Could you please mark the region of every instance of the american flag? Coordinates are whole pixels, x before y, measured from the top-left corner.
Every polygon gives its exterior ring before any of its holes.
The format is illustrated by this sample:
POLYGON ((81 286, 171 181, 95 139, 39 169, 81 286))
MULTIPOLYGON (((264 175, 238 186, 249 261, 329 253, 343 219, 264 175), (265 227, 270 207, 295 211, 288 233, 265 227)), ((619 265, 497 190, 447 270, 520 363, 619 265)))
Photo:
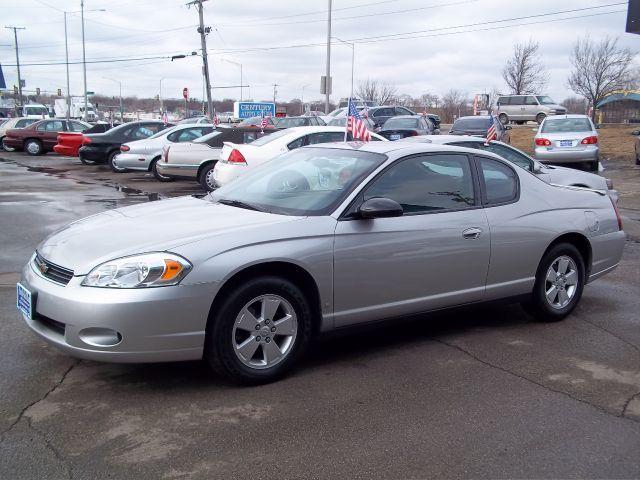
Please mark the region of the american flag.
POLYGON ((354 140, 358 139, 366 142, 371 140, 371 136, 364 121, 361 118, 353 102, 349 98, 348 108, 348 112, 347 125, 346 132, 352 132, 352 136, 354 140))
POLYGON ((218 118, 217 112, 214 112, 213 124, 216 126, 220 123, 219 120, 219 116, 218 118))
POLYGON ((490 124, 488 129, 485 143, 489 145, 489 142, 493 140, 497 140, 497 132, 496 125, 497 119, 495 119, 493 115, 490 115, 489 118, 490 124))
POLYGON ((162 114, 162 120, 164 124, 168 123, 168 115, 166 111, 162 114))

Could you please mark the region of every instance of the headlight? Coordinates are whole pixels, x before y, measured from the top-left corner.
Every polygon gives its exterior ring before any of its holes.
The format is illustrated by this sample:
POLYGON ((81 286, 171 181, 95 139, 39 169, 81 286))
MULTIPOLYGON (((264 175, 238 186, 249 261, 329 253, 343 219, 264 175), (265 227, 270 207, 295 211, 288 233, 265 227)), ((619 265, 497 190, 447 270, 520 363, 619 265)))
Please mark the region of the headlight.
POLYGON ((85 278, 82 283, 83 286, 114 288, 135 288, 169 286, 178 284, 187 274, 191 270, 192 266, 187 260, 175 254, 159 252, 130 256, 112 260, 95 267, 85 278))

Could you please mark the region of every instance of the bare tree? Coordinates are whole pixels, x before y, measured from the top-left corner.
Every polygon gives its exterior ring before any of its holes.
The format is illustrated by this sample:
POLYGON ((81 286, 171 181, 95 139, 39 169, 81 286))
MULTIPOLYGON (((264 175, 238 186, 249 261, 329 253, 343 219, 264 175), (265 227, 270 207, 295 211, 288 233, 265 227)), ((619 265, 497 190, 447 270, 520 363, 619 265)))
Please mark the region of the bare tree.
POLYGON ((468 107, 468 103, 465 94, 455 89, 451 89, 447 93, 443 95, 442 100, 443 123, 452 123, 454 119, 467 113, 468 107))
POLYGON ((630 65, 635 55, 627 48, 619 48, 617 44, 618 40, 607 35, 598 43, 592 42, 588 35, 583 38, 578 40, 573 49, 571 61, 573 69, 568 79, 568 85, 575 93, 584 97, 592 108, 592 119, 595 119, 595 106, 605 97, 614 91, 623 87, 629 81, 630 71, 630 65))
POLYGON ((584 98, 578 97, 568 97, 560 103, 567 109, 567 113, 574 114, 585 114, 588 107, 587 102, 584 98))
POLYGON ((384 105, 396 96, 397 91, 396 87, 386 82, 381 82, 367 78, 367 80, 359 83, 355 93, 363 100, 374 101, 381 105, 384 105))
POLYGON ((513 55, 507 62, 502 71, 502 75, 505 82, 512 92, 518 95, 530 93, 540 93, 547 84, 545 66, 540 62, 539 43, 532 40, 530 40, 526 43, 514 45, 514 50, 513 55))
POLYGON ((430 108, 438 108, 440 101, 438 95, 427 93, 425 93, 420 96, 419 101, 425 109, 430 108))

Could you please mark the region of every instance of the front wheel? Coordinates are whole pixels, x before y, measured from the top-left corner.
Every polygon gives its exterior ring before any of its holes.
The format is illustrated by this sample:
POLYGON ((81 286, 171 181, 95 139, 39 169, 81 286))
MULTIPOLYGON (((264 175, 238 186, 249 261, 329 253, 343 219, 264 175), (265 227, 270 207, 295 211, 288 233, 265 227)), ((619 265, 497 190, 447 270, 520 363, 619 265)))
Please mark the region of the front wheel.
POLYGON ((39 140, 35 139, 28 139, 24 144, 24 148, 27 153, 32 156, 36 156, 43 153, 43 149, 42 144, 39 140))
POLYGON ((260 384, 273 381, 281 377, 297 363, 306 350, 311 340, 312 328, 312 311, 304 293, 293 283, 283 278, 275 277, 262 277, 246 282, 235 288, 221 306, 213 312, 208 325, 204 356, 213 369, 233 381, 244 384, 260 384))
POLYGON ((529 301, 524 304, 525 309, 539 321, 552 322, 561 320, 571 313, 581 298, 585 282, 585 265, 582 256, 575 246, 567 243, 561 243, 551 248, 542 259, 537 271, 535 284, 529 301))
POLYGON ((151 168, 152 172, 156 179, 162 182, 170 182, 174 180, 174 178, 172 177, 166 176, 162 174, 158 171, 157 166, 159 160, 155 160, 152 164, 151 168))
POLYGON ((11 147, 5 144, 4 137, 3 137, 1 142, 2 148, 4 151, 9 152, 13 152, 15 151, 15 147, 11 147))
POLYGON ((210 192, 216 189, 216 185, 213 177, 213 173, 216 163, 214 162, 205 166, 201 171, 198 176, 198 180, 200 184, 206 191, 210 192))
POLYGON ((127 171, 127 169, 122 167, 116 166, 118 165, 114 162, 117 156, 120 152, 118 151, 114 151, 109 154, 108 159, 108 164, 112 171, 116 172, 117 173, 122 173, 127 171))
POLYGON ((597 161, 592 161, 588 162, 588 169, 593 172, 597 172, 599 168, 599 161, 595 160, 597 161))

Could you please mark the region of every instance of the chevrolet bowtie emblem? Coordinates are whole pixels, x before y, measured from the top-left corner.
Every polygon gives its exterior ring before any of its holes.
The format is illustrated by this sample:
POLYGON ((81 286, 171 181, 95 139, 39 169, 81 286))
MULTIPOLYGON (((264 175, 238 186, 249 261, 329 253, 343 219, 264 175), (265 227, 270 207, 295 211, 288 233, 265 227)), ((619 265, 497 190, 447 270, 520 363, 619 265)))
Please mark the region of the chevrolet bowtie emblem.
POLYGON ((38 268, 42 274, 44 274, 48 271, 48 267, 45 263, 41 261, 42 262, 38 262, 38 268))

